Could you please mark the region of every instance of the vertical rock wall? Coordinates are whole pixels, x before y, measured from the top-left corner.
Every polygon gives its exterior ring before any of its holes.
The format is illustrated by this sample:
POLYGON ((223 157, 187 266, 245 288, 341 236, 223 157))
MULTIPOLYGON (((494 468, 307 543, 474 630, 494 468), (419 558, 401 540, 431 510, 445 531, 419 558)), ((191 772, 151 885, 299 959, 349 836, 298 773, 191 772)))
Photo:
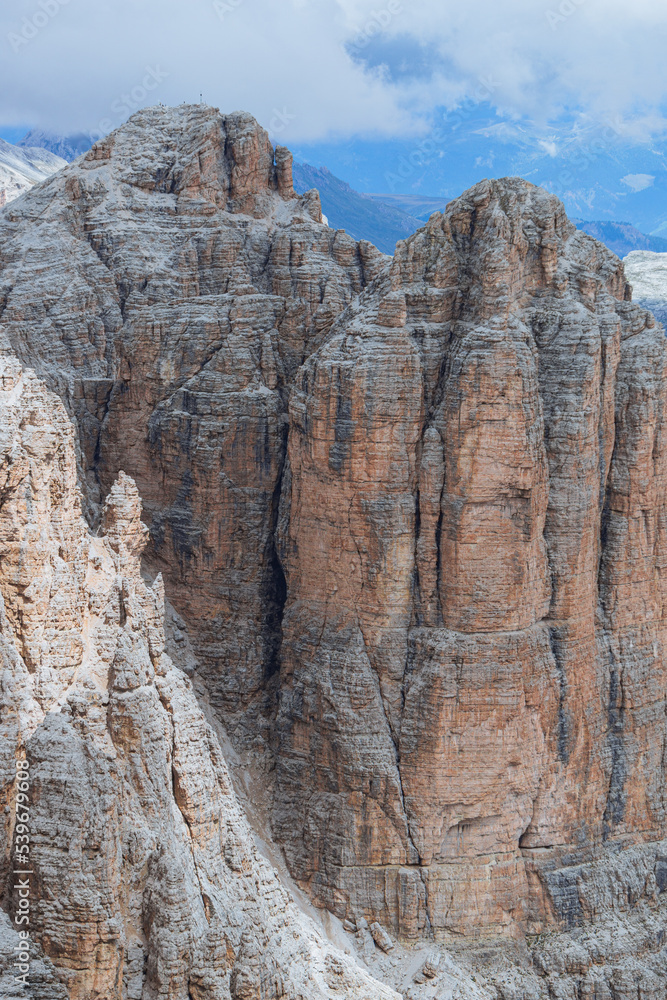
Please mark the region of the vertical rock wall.
MULTIPOLYGON (((289 151, 275 149, 251 117, 198 106, 142 111, 77 162, 3 212, 0 221, 0 349, 7 360, 7 413, 25 415, 21 440, 6 435, 0 580, 5 603, 9 756, 33 738, 40 788, 61 787, 59 829, 79 836, 75 867, 48 854, 55 803, 44 800, 44 884, 71 885, 67 938, 46 906, 40 926, 45 951, 79 988, 117 990, 121 974, 162 995, 247 995, 242 967, 276 991, 274 945, 241 934, 237 882, 214 901, 201 872, 219 887, 238 861, 218 827, 233 793, 187 682, 163 660, 159 593, 140 581, 140 494, 150 532, 144 558, 184 620, 197 656, 199 681, 240 750, 259 746, 274 828, 293 874, 316 902, 347 918, 375 920, 406 939, 512 937, 577 924, 591 917, 579 873, 621 850, 665 837, 664 479, 665 341, 652 316, 633 304, 620 261, 570 224, 557 200, 518 178, 481 183, 398 247, 394 260, 323 225, 316 193, 294 196, 289 151), (66 409, 31 392, 16 389, 16 355, 60 397, 66 409), (177 766, 179 731, 209 777, 189 783, 177 766), (203 858, 172 869, 194 836, 203 858), (80 502, 100 537, 93 540, 80 515, 80 502), (77 911, 82 886, 92 902, 77 911)), ((253 909, 248 926, 269 918, 253 909)))
POLYGON ((41 1000, 191 1000, 228 1000, 344 997, 353 1000, 398 998, 337 951, 299 908, 257 846, 234 793, 220 744, 197 702, 190 682, 165 652, 163 583, 160 576, 149 586, 140 576, 140 560, 147 538, 136 484, 121 471, 105 502, 99 534, 92 537, 83 519, 77 487, 73 428, 59 399, 14 359, 0 358, 0 666, 1 670, 0 777, 3 803, 2 879, 10 918, 19 910, 11 871, 16 845, 16 758, 29 762, 29 931, 33 943, 27 992, 13 982, 15 934, 4 914, 0 927, 0 978, 9 996, 29 996, 41 1000))
POLYGON ((274 152, 266 132, 247 114, 223 116, 210 107, 188 106, 176 109, 154 108, 138 114, 4 217, 0 225, 0 328, 11 345, 67 402, 80 430, 80 467, 92 518, 120 468, 131 473, 138 485, 151 531, 150 560, 164 574, 171 598, 189 623, 213 701, 229 711, 248 704, 277 669, 284 582, 273 539, 285 452, 289 385, 296 370, 348 302, 386 262, 377 249, 324 226, 316 191, 297 198, 291 184, 291 153, 280 147, 274 152))
POLYGON ((576 231, 555 199, 521 180, 482 182, 398 248, 391 270, 340 318, 327 342, 303 365, 292 394, 281 551, 287 579, 275 821, 294 870, 322 903, 340 912, 373 914, 403 933, 480 934, 537 930, 567 915, 539 875, 541 860, 554 852, 582 857, 616 837, 664 837, 665 666, 664 662, 665 336, 650 315, 631 304, 620 261, 576 231), (303 838, 290 836, 296 814, 303 838))

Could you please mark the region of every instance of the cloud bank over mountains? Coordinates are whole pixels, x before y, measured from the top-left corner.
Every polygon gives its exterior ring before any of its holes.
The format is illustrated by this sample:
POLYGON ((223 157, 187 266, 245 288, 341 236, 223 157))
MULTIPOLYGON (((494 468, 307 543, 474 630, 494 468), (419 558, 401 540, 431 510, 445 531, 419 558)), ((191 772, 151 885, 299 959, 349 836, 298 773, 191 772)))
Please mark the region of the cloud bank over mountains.
POLYGON ((663 134, 666 81, 662 67, 667 38, 667 14, 659 0, 638 0, 631 6, 620 0, 504 0, 435 3, 431 0, 234 0, 197 0, 186 5, 176 0, 23 0, 0 8, 0 120, 5 126, 36 125, 67 132, 82 129, 108 131, 145 104, 205 100, 226 110, 244 108, 257 116, 281 142, 312 142, 360 134, 385 138, 425 135, 444 110, 467 100, 486 99, 507 120, 529 117, 544 123, 565 113, 615 124, 616 129, 632 128, 635 140, 663 134))

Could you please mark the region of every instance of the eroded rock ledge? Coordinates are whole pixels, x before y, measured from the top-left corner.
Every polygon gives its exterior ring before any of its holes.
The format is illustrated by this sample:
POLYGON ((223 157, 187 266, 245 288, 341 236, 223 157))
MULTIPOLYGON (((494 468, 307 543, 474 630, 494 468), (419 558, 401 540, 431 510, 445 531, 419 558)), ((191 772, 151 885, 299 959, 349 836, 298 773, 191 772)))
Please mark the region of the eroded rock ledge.
POLYGON ((35 996, 122 1000, 396 995, 335 949, 300 910, 256 847, 232 787, 219 742, 205 720, 184 666, 253 773, 292 874, 316 904, 343 918, 376 975, 412 998, 449 985, 473 997, 635 997, 659 997, 665 945, 665 499, 665 339, 653 316, 634 304, 619 259, 570 223, 557 199, 517 178, 481 182, 387 257, 322 224, 317 194, 294 195, 289 151, 276 149, 250 116, 187 106, 148 109, 0 215, 0 476, 5 832, 5 874, 9 865, 13 760, 25 748, 33 764, 39 902, 35 911, 35 996), (505 940, 473 982, 445 961, 415 983, 405 970, 415 941, 467 950, 505 940), (162 579, 195 656, 165 653, 162 579))

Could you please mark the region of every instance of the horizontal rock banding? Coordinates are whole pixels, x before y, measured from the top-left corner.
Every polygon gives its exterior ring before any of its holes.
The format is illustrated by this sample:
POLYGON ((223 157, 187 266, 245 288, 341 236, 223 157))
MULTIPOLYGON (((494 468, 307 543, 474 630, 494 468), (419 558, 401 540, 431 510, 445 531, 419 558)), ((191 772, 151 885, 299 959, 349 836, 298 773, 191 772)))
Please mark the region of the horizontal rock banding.
MULTIPOLYGON (((76 776, 76 794, 62 814, 62 829, 74 828, 86 796, 100 797, 73 873, 48 854, 49 825, 44 818, 44 882, 103 886, 90 913, 67 903, 68 939, 56 933, 48 908, 39 918, 44 950, 80 992, 124 979, 168 993, 194 982, 242 997, 261 987, 280 997, 281 945, 250 933, 233 913, 239 898, 276 932, 282 889, 272 879, 244 849, 242 820, 216 834, 223 811, 237 809, 218 742, 203 727, 191 689, 164 651, 159 593, 140 580, 139 562, 162 575, 179 624, 174 643, 241 753, 257 767, 274 829, 295 879, 374 948, 398 939, 516 937, 594 919, 598 867, 613 850, 665 837, 665 709, 664 604, 665 518, 665 341, 652 316, 632 303, 620 261, 569 223, 557 199, 519 179, 482 182, 398 246, 393 259, 322 224, 317 194, 293 195, 290 158, 250 118, 197 107, 147 109, 0 217, 0 342, 7 427, 0 532, 7 668, 16 678, 8 747, 33 737, 36 764, 50 756, 76 776), (156 846, 142 853, 165 823, 175 856, 190 836, 201 854, 178 867, 156 846), (210 935, 179 939, 182 958, 173 967, 159 940, 189 921, 210 935), (136 880, 131 912, 121 934, 122 879, 136 880), (133 841, 123 824, 129 801, 139 818, 133 841), (151 533, 145 553, 138 498, 151 533), (100 537, 93 541, 81 514, 81 502, 100 537), (93 941, 103 911, 105 941, 93 941), (204 871, 216 891, 200 890, 204 871)), ((359 998, 368 986, 343 964, 339 973, 359 998)), ((316 943, 317 969, 335 968, 316 943)))
POLYGON ((536 902, 527 889, 524 859, 556 845, 590 848, 618 835, 662 836, 665 819, 662 749, 664 736, 663 576, 665 344, 653 317, 629 303, 621 264, 610 252, 573 229, 557 200, 521 180, 482 182, 399 247, 391 268, 346 311, 295 380, 290 409, 288 523, 281 547, 287 580, 276 821, 293 868, 324 905, 346 912, 360 907, 399 931, 480 934, 546 926, 556 914, 547 893, 536 902), (307 838, 291 838, 295 812, 307 838))

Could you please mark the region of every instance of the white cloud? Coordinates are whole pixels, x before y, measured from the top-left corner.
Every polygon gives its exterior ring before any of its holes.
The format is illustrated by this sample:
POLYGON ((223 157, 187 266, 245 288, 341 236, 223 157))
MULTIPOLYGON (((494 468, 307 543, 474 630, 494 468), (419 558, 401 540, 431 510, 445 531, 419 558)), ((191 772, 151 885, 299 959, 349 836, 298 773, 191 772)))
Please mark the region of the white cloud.
POLYGON ((646 189, 652 186, 655 180, 655 176, 643 173, 639 173, 635 174, 629 174, 621 178, 622 183, 626 184, 630 189, 636 193, 646 189))
POLYGON ((435 107, 449 106, 474 93, 490 93, 489 101, 512 116, 547 120, 565 109, 578 109, 596 120, 635 121, 639 107, 645 133, 665 126, 659 110, 667 94, 667 80, 662 69, 667 40, 667 9, 661 0, 575 0, 573 12, 553 31, 547 18, 548 6, 526 0, 216 0, 107 0, 18 0, 0 5, 0 121, 9 126, 22 122, 65 130, 94 127, 104 117, 118 124, 134 93, 140 97, 147 66, 167 75, 142 103, 194 101, 202 91, 206 100, 226 111, 242 108, 251 111, 267 126, 279 111, 287 120, 279 138, 292 143, 360 133, 390 136, 420 133, 435 107), (378 39, 392 44, 396 66, 378 64, 378 39), (425 52, 418 74, 409 75, 410 63, 421 46, 425 52), (407 54, 401 63, 396 55, 403 43, 407 54))
POLYGON ((557 156, 559 151, 558 145, 555 141, 551 140, 539 140, 538 145, 541 148, 552 158, 557 156))

